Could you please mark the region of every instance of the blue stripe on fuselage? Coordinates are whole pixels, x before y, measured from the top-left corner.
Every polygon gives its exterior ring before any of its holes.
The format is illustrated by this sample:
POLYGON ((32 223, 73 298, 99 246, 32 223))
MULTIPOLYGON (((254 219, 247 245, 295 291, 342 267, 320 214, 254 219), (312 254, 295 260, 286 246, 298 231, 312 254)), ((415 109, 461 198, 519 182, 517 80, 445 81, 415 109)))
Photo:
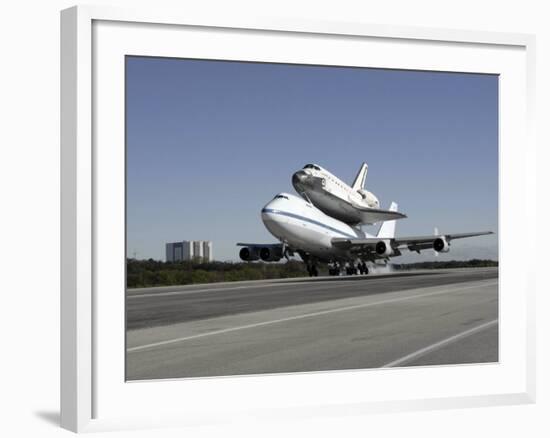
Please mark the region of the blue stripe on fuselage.
POLYGON ((352 235, 332 227, 321 222, 316 221, 300 215, 279 210, 263 208, 261 213, 266 213, 277 214, 293 218, 314 224, 315 225, 325 228, 337 233, 341 234, 346 237, 357 238, 357 235, 352 235))

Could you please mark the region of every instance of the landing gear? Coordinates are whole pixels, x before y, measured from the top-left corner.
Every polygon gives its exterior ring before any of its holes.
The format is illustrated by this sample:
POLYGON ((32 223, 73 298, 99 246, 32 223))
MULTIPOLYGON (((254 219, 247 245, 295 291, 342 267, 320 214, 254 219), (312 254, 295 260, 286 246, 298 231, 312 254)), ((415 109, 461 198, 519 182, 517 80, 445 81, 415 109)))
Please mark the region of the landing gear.
POLYGON ((348 267, 346 267, 346 271, 347 275, 356 275, 357 273, 357 269, 353 263, 350 263, 348 267))
POLYGON ((358 268, 361 275, 362 274, 367 275, 369 272, 369 270, 365 262, 363 262, 358 264, 358 268))
POLYGON ((334 276, 339 276, 340 274, 340 266, 337 264, 339 263, 335 263, 331 265, 329 265, 329 275, 334 276))
POLYGON ((314 265, 309 265, 308 263, 307 268, 307 270, 310 277, 315 277, 319 274, 316 266, 314 265))
POLYGON ((336 262, 328 265, 329 269, 329 275, 334 276, 339 276, 342 272, 346 275, 356 275, 360 274, 362 275, 366 275, 370 272, 367 265, 364 261, 360 261, 356 264, 352 263, 347 263, 341 266, 336 262))
MULTIPOLYGON (((338 262, 328 263, 328 274, 331 276, 340 276, 343 272, 347 275, 367 275, 369 272, 368 265, 364 262, 360 261, 356 264, 352 263, 340 264, 338 262)), ((317 265, 311 262, 307 262, 306 266, 309 276, 314 277, 319 275, 317 265)))

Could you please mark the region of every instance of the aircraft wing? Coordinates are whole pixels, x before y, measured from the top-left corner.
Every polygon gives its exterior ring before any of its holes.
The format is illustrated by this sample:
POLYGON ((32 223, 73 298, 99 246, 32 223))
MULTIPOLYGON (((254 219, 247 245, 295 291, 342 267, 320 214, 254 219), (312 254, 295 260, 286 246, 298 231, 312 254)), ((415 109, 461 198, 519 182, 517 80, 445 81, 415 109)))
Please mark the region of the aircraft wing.
POLYGON ((344 238, 333 238, 331 241, 333 246, 337 248, 346 249, 356 253, 376 254, 376 245, 381 241, 389 241, 392 248, 397 251, 395 255, 398 255, 399 250, 408 249, 411 251, 418 251, 426 249, 433 249, 434 239, 444 237, 447 242, 457 239, 493 234, 491 231, 486 231, 482 232, 433 235, 390 238, 379 237, 350 239, 344 238))
POLYGON ((255 243, 242 243, 238 242, 240 243, 236 243, 236 246, 253 247, 264 248, 262 247, 275 248, 282 248, 283 245, 280 243, 261 244, 255 243))
POLYGON ((493 231, 485 231, 481 232, 462 233, 450 234, 433 235, 404 237, 400 237, 392 239, 393 243, 399 248, 407 248, 414 251, 420 249, 432 248, 434 240, 440 237, 444 237, 447 242, 458 239, 493 234, 493 231))

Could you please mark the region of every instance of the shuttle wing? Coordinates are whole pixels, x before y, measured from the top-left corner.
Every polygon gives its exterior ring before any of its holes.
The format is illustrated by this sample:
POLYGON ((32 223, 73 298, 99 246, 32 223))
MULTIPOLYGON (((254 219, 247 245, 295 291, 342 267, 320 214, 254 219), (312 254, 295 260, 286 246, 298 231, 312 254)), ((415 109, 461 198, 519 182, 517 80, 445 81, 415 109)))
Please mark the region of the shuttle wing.
POLYGON ((378 222, 388 221, 391 220, 402 219, 408 217, 404 214, 396 211, 370 208, 358 208, 356 205, 355 207, 358 211, 361 218, 361 223, 366 224, 372 224, 378 222))

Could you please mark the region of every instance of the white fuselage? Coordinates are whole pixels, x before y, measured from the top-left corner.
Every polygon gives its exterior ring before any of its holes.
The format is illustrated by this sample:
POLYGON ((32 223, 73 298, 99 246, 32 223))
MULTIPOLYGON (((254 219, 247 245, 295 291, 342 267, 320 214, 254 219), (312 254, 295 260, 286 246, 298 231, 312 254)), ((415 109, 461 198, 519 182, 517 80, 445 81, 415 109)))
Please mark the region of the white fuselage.
POLYGON ((375 195, 363 189, 354 190, 353 188, 325 169, 317 165, 308 165, 304 168, 293 175, 292 182, 297 192, 320 208, 324 212, 331 216, 348 223, 357 223, 361 222, 360 209, 378 209, 380 205, 379 201, 375 195))
POLYGON ((284 193, 278 195, 263 208, 261 213, 263 223, 272 235, 292 248, 301 250, 322 259, 331 260, 348 256, 347 251, 334 248, 331 242, 331 238, 359 238, 372 237, 362 231, 334 218, 327 215, 310 203, 299 197, 284 193))

